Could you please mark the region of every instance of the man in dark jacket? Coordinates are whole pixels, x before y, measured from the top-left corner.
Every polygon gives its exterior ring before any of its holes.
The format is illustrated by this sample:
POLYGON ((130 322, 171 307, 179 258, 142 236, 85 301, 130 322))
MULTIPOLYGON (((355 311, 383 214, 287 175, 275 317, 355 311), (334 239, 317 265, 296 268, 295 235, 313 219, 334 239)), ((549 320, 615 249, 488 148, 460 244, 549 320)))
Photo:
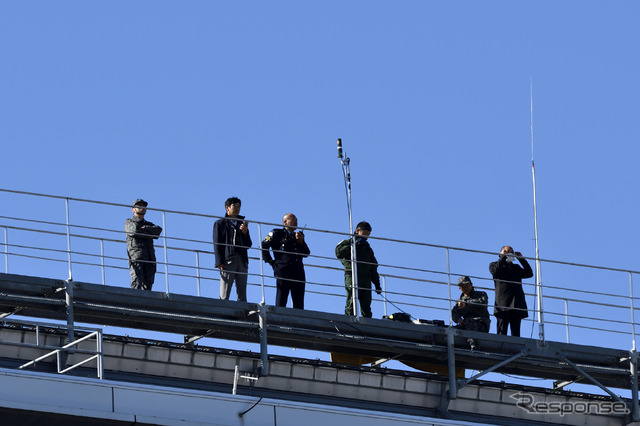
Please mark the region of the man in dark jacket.
POLYGON ((153 240, 158 238, 163 229, 144 219, 148 203, 141 199, 137 199, 133 204, 132 211, 134 217, 126 219, 125 226, 127 249, 131 278, 131 288, 147 290, 151 290, 154 281, 156 270, 156 260, 153 240))
POLYGON ((273 267, 276 280, 276 306, 286 306, 289 294, 291 293, 293 308, 304 309, 305 277, 303 258, 309 255, 310 251, 305 241, 303 231, 295 232, 298 223, 295 214, 289 213, 283 216, 284 229, 277 228, 272 230, 261 243, 261 247, 264 261, 273 267), (270 248, 273 252, 273 259, 270 252, 270 248))
POLYGON ((215 221, 213 229, 213 241, 215 256, 215 267, 220 268, 220 298, 228 301, 234 281, 236 285, 237 301, 247 302, 246 292, 248 272, 248 255, 247 250, 252 244, 248 228, 243 216, 239 215, 241 207, 241 200, 236 197, 230 197, 225 202, 225 217, 215 221))
MULTIPOLYGON (((361 312, 363 317, 372 317, 371 305, 372 299, 372 282, 374 285, 378 294, 381 294, 380 278, 377 271, 378 263, 373 250, 369 244, 367 239, 371 232, 372 228, 368 222, 362 221, 356 227, 355 233, 356 241, 356 252, 357 294, 360 304, 361 312)), ((347 297, 345 308, 345 314, 353 316, 355 309, 353 298, 352 267, 351 262, 351 249, 352 239, 345 239, 337 245, 335 251, 336 257, 340 260, 344 267, 345 271, 345 286, 347 297)))
POLYGON ((495 286, 495 295, 494 314, 497 320, 497 334, 506 335, 510 325, 512 336, 520 336, 520 327, 522 319, 528 317, 527 307, 525 296, 522 286, 522 279, 533 277, 533 271, 527 261, 520 252, 514 252, 513 248, 509 246, 503 246, 500 252, 499 260, 490 264, 489 269, 493 277, 495 286), (515 260, 518 260, 522 266, 515 264, 515 260))
MULTIPOLYGON (((485 332, 489 332, 490 321, 488 309, 488 296, 486 292, 475 290, 469 276, 463 276, 458 279, 458 286, 461 292, 460 298, 456 302, 452 310, 452 320, 457 324, 456 328, 473 331, 485 332)), ((475 339, 469 338, 468 341, 472 350, 477 348, 477 344, 475 339)))

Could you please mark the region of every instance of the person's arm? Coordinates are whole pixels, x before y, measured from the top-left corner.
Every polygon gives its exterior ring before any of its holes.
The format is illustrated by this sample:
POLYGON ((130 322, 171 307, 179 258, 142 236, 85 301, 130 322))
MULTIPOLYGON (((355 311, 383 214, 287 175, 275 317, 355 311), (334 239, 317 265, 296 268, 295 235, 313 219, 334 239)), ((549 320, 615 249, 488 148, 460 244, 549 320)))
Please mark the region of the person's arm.
POLYGON ((457 324, 461 324, 463 322, 462 319, 462 315, 461 310, 458 306, 457 302, 455 302, 454 306, 452 309, 452 318, 453 322, 457 324))
POLYGON ((244 219, 246 217, 238 215, 237 220, 239 221, 239 225, 237 225, 238 230, 240 234, 240 246, 247 248, 251 248, 252 242, 249 231, 248 224, 244 219))
POLYGON ((490 263, 489 268, 491 275, 495 278, 501 278, 501 277, 505 270, 507 256, 504 254, 500 254, 499 256, 499 260, 495 262, 490 263))
POLYGON ((153 223, 143 220, 127 219, 125 223, 125 231, 128 236, 136 238, 158 238, 159 234, 162 232, 162 228, 153 224, 153 223))
POLYGON ((524 258, 520 252, 516 252, 515 254, 516 254, 518 260, 522 266, 521 277, 523 279, 529 278, 533 277, 534 274, 532 269, 530 265, 526 259, 524 258))
POLYGON ((252 242, 249 231, 248 226, 246 222, 242 222, 244 224, 240 225, 241 239, 241 245, 246 248, 250 248, 252 246, 252 242))
POLYGON ((473 318, 476 317, 482 317, 488 313, 487 306, 488 308, 488 296, 486 292, 476 291, 472 299, 467 300, 466 306, 465 317, 473 318))
POLYGON ((302 257, 306 257, 310 255, 310 250, 304 238, 304 235, 302 231, 300 231, 295 233, 295 244, 298 246, 297 251, 302 257))
POLYGON ((380 283, 380 278, 377 268, 378 270, 378 262, 373 253, 372 252, 373 264, 370 266, 372 267, 371 272, 371 281, 375 286, 377 294, 381 294, 382 290, 380 283))
POLYGON ((133 238, 137 237, 138 231, 138 222, 132 219, 127 219, 125 222, 125 231, 128 237, 133 237, 133 238))
POLYGON ((346 239, 344 240, 343 240, 339 243, 338 244, 335 249, 335 254, 338 259, 343 260, 350 260, 351 258, 351 240, 346 239))
POLYGON ((148 235, 152 238, 157 239, 162 232, 162 228, 150 222, 146 221, 144 221, 144 223, 141 229, 142 232, 148 235))
POLYGON ((471 299, 468 299, 467 302, 469 305, 476 306, 488 305, 488 296, 486 292, 482 292, 478 291, 474 294, 475 297, 471 299))
POLYGON ((215 263, 214 266, 218 268, 222 267, 226 264, 225 253, 223 227, 222 221, 215 221, 213 228, 213 243, 215 259, 215 263))
POLYGON ((273 232, 270 232, 261 243, 261 247, 262 255, 264 262, 265 262, 273 266, 274 265, 274 261, 271 255, 270 250, 271 245, 272 247, 272 242, 273 232))

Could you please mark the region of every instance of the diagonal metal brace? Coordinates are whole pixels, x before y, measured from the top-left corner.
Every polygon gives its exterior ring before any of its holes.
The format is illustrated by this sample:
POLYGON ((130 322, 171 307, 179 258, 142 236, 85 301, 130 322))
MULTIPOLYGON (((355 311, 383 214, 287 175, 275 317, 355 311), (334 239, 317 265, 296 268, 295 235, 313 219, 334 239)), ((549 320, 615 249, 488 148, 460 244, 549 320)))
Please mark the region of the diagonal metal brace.
POLYGON ((185 335, 184 338, 184 344, 192 344, 198 340, 203 338, 212 336, 213 335, 218 331, 216 330, 207 330, 204 334, 196 336, 189 335, 185 335))
POLYGON ((565 387, 572 384, 577 383, 578 383, 584 379, 584 377, 580 375, 573 380, 562 381, 555 381, 553 384, 553 389, 556 390, 561 390, 565 387))
POLYGON ((0 314, 0 318, 5 318, 18 313, 19 312, 25 309, 24 307, 15 307, 13 311, 0 314))
POLYGON ((462 388, 471 382, 471 381, 476 380, 480 377, 484 375, 494 371, 499 368, 519 358, 528 354, 528 351, 525 347, 522 351, 512 356, 493 366, 488 369, 481 372, 476 375, 471 377, 467 379, 461 379, 457 381, 457 385, 458 389, 462 388))
POLYGON ((371 367, 375 367, 389 361, 394 360, 400 357, 406 355, 404 354, 399 354, 397 355, 392 357, 379 359, 376 361, 371 363, 371 367))
POLYGON ((611 391, 606 387, 600 383, 580 367, 568 359, 564 356, 560 356, 560 360, 561 359, 568 364, 577 371, 583 376, 597 386, 610 395, 611 397, 620 402, 626 404, 621 398, 611 391))

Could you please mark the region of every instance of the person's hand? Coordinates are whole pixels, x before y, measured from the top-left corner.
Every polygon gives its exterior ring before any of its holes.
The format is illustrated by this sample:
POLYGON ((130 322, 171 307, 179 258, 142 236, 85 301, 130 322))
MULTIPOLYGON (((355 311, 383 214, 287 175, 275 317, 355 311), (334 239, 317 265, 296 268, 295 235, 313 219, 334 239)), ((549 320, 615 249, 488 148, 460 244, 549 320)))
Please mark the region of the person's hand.
POLYGON ((246 222, 242 222, 240 226, 241 233, 242 232, 246 236, 249 230, 246 222))
POLYGON ((295 232, 295 236, 296 242, 301 244, 302 243, 304 242, 304 235, 302 231, 297 231, 299 232, 295 232))
POLYGON ((219 271, 222 271, 226 269, 225 267, 226 266, 222 264, 217 267, 221 270, 219 271))
POLYGON ((459 319, 457 322, 458 325, 462 325, 464 324, 464 320, 463 319, 459 319))
POLYGON ((517 258, 519 258, 523 257, 522 253, 520 252, 515 251, 517 252, 514 253, 517 258))
POLYGON ((466 303, 462 301, 458 301, 457 304, 460 309, 464 308, 466 307, 466 303))
POLYGON ((375 290, 378 295, 381 295, 382 294, 382 290, 380 286, 381 285, 376 285, 375 290))

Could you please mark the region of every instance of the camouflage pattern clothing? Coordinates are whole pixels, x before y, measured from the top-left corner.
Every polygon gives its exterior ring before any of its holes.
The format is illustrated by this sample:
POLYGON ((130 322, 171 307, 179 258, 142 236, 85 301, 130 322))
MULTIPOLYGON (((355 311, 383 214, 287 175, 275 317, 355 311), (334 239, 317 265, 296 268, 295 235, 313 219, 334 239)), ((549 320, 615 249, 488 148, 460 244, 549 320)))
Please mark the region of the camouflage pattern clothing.
MULTIPOLYGON (((459 308, 457 303, 452 309, 452 320, 457 323, 461 318, 464 322, 455 326, 455 328, 472 331, 485 332, 489 332, 490 319, 487 307, 488 305, 488 296, 486 292, 473 290, 467 297, 463 292, 459 300, 465 303, 464 308, 459 308)), ((471 350, 477 349, 478 345, 477 341, 473 338, 468 338, 467 341, 469 343, 471 350)))
POLYGON ((156 270, 156 260, 153 240, 158 238, 162 231, 162 228, 141 218, 135 217, 126 219, 125 224, 125 228, 127 244, 127 251, 131 276, 131 288, 151 290, 154 281, 156 270))
MULTIPOLYGON (((358 296, 362 317, 372 317, 371 305, 372 299, 372 282, 375 286, 377 292, 381 292, 380 279, 378 272, 378 263, 373 250, 366 239, 359 237, 356 242, 356 250, 358 290, 358 296)), ((345 287, 347 298, 345 305, 345 314, 354 316, 351 258, 351 238, 340 242, 336 247, 335 251, 336 257, 340 260, 344 267, 345 273, 345 287)))
POLYGON ((456 324, 461 318, 464 323, 457 328, 474 331, 488 332, 490 324, 490 318, 487 307, 488 305, 488 296, 486 292, 473 290, 467 297, 462 293, 459 300, 465 303, 464 308, 459 308, 457 304, 452 308, 452 319, 456 324))

